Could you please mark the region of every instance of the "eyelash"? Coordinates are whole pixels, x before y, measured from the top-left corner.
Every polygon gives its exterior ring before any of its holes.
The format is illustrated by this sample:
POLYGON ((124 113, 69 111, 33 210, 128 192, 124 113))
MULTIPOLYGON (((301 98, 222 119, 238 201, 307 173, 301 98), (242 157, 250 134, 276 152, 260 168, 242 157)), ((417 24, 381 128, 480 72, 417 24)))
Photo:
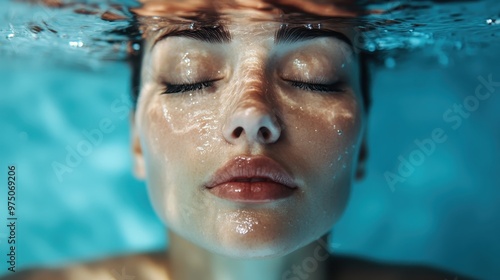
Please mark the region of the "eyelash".
POLYGON ((166 89, 162 94, 185 93, 183 92, 197 91, 213 86, 214 82, 215 81, 204 81, 206 82, 201 82, 190 84, 171 84, 165 83, 166 89))
POLYGON ((340 82, 338 82, 331 84, 319 84, 309 83, 297 81, 290 81, 292 87, 294 87, 298 88, 302 90, 306 90, 316 92, 343 92, 342 85, 340 82))
MULTIPOLYGON (((203 82, 189 84, 170 84, 166 83, 166 90, 161 94, 185 93, 183 92, 197 91, 213 86, 214 81, 207 81, 203 82)), ((342 92, 341 85, 340 83, 326 84, 318 84, 308 83, 296 81, 289 81, 291 84, 291 86, 298 88, 302 90, 306 90, 314 92, 342 92)))

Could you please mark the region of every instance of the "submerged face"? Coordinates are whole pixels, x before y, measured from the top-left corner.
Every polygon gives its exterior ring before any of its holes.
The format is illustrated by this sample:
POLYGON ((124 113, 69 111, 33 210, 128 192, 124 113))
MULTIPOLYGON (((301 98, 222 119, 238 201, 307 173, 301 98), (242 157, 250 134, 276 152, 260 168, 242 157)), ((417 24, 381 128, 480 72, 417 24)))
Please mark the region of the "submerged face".
POLYGON ((271 15, 250 10, 248 16, 226 16, 215 25, 206 26, 201 23, 185 24, 150 37, 145 44, 140 95, 134 117, 134 146, 137 174, 146 178, 151 200, 156 211, 170 229, 181 236, 213 252, 236 257, 280 256, 291 252, 313 241, 329 231, 345 207, 356 166, 364 120, 364 112, 360 91, 359 62, 346 37, 332 24, 284 24, 271 20, 271 15))

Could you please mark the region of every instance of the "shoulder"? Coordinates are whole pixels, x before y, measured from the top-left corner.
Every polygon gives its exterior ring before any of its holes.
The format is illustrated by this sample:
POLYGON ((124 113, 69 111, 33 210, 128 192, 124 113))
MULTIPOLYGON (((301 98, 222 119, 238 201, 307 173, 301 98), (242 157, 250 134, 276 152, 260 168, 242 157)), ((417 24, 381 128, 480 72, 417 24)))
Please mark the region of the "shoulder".
POLYGON ((330 260, 330 264, 332 279, 351 279, 394 280, 418 280, 422 279, 431 280, 458 280, 475 279, 455 273, 437 268, 420 265, 393 264, 374 261, 355 257, 334 255, 330 260))
POLYGON ((149 253, 121 256, 103 260, 71 265, 63 268, 45 269, 39 269, 35 268, 18 272, 11 273, 4 276, 1 280, 74 280, 87 279, 100 280, 131 279, 149 279, 168 280, 167 273, 167 260, 165 256, 165 252, 155 252, 149 253))

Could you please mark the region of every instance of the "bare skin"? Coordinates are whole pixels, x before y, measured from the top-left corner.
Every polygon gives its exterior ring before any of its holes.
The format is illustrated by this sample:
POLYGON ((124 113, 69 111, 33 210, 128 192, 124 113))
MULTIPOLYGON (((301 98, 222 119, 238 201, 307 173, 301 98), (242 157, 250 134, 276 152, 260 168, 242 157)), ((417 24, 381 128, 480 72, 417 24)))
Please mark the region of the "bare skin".
MULTIPOLYGON (((163 280, 180 279, 172 277, 172 263, 163 251, 161 252, 147 253, 135 255, 131 255, 70 266, 59 269, 33 269, 14 273, 0 279, 5 280, 84 280, 88 279, 103 280, 131 280, 135 279, 146 280, 163 280)), ((337 280, 363 280, 367 279, 374 280, 447 280, 457 280, 474 279, 457 274, 423 266, 385 264, 356 258, 330 255, 325 263, 329 264, 331 272, 328 279, 337 280)), ((192 268, 193 278, 185 278, 188 279, 205 279, 206 271, 192 268), (198 278, 196 274, 203 275, 198 278)), ((295 276, 300 278, 300 273, 295 276)))
MULTIPOLYGON (((351 29, 326 24, 292 30, 294 34, 304 34, 291 40, 278 36, 282 24, 274 20, 280 13, 279 9, 268 9, 265 3, 257 1, 232 1, 246 7, 219 23, 222 32, 200 39, 200 28, 184 28, 187 33, 158 30, 146 32, 140 97, 131 118, 133 133, 133 152, 136 176, 146 181, 154 209, 169 229, 169 248, 167 252, 122 257, 69 267, 65 269, 21 272, 5 279, 202 279, 209 280, 232 279, 244 280, 309 279, 454 279, 456 275, 420 267, 393 266, 331 255, 326 236, 341 215, 348 200, 351 184, 360 167, 358 160, 366 122, 366 116, 360 91, 359 60, 349 41, 354 35, 351 29), (246 164, 258 157, 274 162, 290 177, 288 185, 294 191, 289 196, 257 203, 253 201, 239 201, 217 197, 208 186, 216 174, 235 158, 246 164)), ((195 7, 193 3, 146 1, 150 3, 137 11, 144 14, 169 13, 181 7, 195 7)), ((343 12, 323 1, 316 1, 305 10, 329 16, 346 16, 352 13, 343 12)), ((228 184, 238 185, 240 178, 231 178, 228 184)), ((289 6, 300 6, 300 1, 290 1, 289 6)), ((206 1, 194 1, 200 5, 208 5, 206 1)), ((243 180, 263 179, 258 177, 243 180)))

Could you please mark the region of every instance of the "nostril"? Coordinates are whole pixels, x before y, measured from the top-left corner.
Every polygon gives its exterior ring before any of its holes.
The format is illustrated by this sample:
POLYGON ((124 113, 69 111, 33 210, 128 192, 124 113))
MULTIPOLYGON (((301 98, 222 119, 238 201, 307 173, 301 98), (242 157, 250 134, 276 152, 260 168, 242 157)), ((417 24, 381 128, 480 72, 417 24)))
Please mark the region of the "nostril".
POLYGON ((243 128, 240 126, 241 127, 237 127, 236 130, 235 128, 232 134, 233 137, 235 138, 239 138, 241 135, 243 131, 243 128))
POLYGON ((240 108, 230 115, 226 122, 223 126, 222 129, 224 137, 229 143, 234 144, 241 142, 253 142, 261 144, 270 144, 275 142, 280 138, 281 128, 275 115, 270 110, 259 108, 253 106, 248 108, 240 108))
POLYGON ((268 140, 269 139, 271 135, 271 131, 266 127, 261 127, 259 130, 259 134, 261 135, 264 140, 268 140))

